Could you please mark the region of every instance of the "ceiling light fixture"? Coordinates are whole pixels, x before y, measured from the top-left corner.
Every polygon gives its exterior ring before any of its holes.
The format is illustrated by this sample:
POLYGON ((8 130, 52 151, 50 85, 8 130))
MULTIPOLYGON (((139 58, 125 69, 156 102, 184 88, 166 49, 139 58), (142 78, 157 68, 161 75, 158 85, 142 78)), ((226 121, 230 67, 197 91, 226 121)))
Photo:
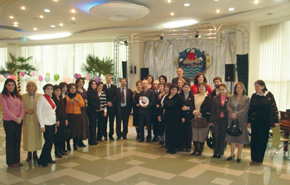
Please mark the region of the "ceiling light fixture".
POLYGON ((76 12, 75 9, 72 9, 71 12, 74 13, 76 12))
POLYGON ((51 11, 48 9, 44 9, 44 13, 45 12, 49 13, 51 11))
POLYGON ((174 14, 174 12, 171 12, 170 15, 173 16, 174 14))
POLYGON ((189 7, 190 5, 190 3, 185 3, 184 5, 185 7, 189 7))
POLYGON ((220 1, 218 0, 213 0, 216 1, 220 1))
POLYGON ((173 28, 187 26, 192 25, 197 23, 197 21, 195 20, 186 20, 182 21, 178 21, 170 22, 162 25, 166 28, 173 28))
POLYGON ((16 25, 19 23, 15 22, 13 23, 16 25))
POLYGON ((37 31, 37 28, 33 28, 34 31, 37 31))
POLYGON ((167 0, 168 3, 172 2, 170 1, 172 0, 167 0))
POLYGON ((260 1, 256 0, 254 2, 254 4, 258 4, 259 2, 260 1))
POLYGON ((16 24, 12 25, 15 27, 18 27, 18 25, 16 24))
POLYGON ((229 10, 227 11, 232 11, 236 10, 232 7, 227 9, 229 10))
POLYGON ((8 18, 12 19, 15 17, 11 16, 8 18))
POLYGON ((25 10, 25 6, 22 6, 21 9, 24 10, 25 10))
POLYGON ((63 33, 52 34, 44 35, 38 35, 30 36, 29 38, 32 40, 45 40, 49 39, 62 38, 67 37, 71 35, 71 33, 65 32, 63 33))
POLYGON ((55 25, 51 25, 52 29, 53 28, 57 27, 55 25))
POLYGON ((70 18, 73 20, 75 20, 75 17, 70 18))
POLYGON ((41 18, 44 18, 43 15, 38 16, 41 18))
POLYGON ((63 23, 60 23, 59 26, 63 26, 63 23))
POLYGON ((218 9, 217 8, 216 13, 220 13, 220 10, 218 9))

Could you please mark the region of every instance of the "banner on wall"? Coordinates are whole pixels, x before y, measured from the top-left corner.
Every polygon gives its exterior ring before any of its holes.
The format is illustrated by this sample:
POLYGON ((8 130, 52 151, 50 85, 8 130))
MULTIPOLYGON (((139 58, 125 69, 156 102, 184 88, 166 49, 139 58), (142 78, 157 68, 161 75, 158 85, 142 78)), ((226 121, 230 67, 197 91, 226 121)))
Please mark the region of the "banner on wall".
POLYGON ((195 75, 200 72, 205 72, 207 62, 206 60, 206 56, 204 55, 204 51, 201 51, 195 48, 188 48, 181 52, 179 53, 178 64, 179 67, 183 68, 184 73, 183 74, 185 77, 190 78, 194 78, 195 75))

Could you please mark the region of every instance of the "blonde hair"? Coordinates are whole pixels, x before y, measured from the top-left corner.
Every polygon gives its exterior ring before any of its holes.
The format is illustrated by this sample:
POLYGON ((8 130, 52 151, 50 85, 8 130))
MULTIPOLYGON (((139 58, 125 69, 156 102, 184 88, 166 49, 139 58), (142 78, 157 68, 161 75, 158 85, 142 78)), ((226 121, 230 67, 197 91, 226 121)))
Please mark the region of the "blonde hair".
POLYGON ((31 80, 27 82, 26 88, 26 92, 28 92, 28 85, 30 84, 34 84, 35 88, 35 92, 36 92, 38 87, 37 86, 36 82, 32 80, 31 80))

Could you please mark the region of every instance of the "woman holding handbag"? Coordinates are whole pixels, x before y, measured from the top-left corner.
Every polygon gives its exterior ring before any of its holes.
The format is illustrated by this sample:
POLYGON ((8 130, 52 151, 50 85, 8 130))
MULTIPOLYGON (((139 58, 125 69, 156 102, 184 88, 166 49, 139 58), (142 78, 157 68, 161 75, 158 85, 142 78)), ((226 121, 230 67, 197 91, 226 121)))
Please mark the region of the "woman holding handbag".
POLYGON ((199 83, 198 86, 198 94, 194 95, 195 109, 193 110, 193 114, 195 117, 192 121, 192 139, 195 147, 194 152, 190 155, 195 155, 199 156, 202 155, 204 144, 205 141, 207 137, 208 131, 207 123, 209 122, 210 118, 210 114, 212 106, 212 99, 211 95, 207 93, 207 85, 204 83, 199 83), (206 125, 202 126, 195 126, 194 122, 197 123, 199 122, 197 121, 206 122, 206 125))
POLYGON ((231 96, 227 105, 228 115, 228 126, 231 126, 232 122, 236 120, 242 131, 242 134, 238 136, 231 136, 227 134, 226 137, 226 142, 230 143, 231 149, 231 155, 226 159, 229 161, 233 159, 235 157, 234 152, 236 145, 238 145, 237 163, 241 163, 242 162, 241 157, 241 155, 244 143, 249 141, 247 130, 248 113, 249 105, 250 98, 246 95, 246 90, 243 84, 244 83, 239 82, 235 85, 234 90, 234 95, 231 96))
POLYGON ((211 119, 210 125, 213 126, 213 130, 214 148, 214 153, 213 158, 222 158, 222 157, 224 153, 225 143, 226 131, 228 124, 228 116, 227 105, 229 97, 228 93, 227 92, 227 88, 225 84, 220 84, 219 89, 219 94, 213 98, 213 101, 211 115, 211 119))

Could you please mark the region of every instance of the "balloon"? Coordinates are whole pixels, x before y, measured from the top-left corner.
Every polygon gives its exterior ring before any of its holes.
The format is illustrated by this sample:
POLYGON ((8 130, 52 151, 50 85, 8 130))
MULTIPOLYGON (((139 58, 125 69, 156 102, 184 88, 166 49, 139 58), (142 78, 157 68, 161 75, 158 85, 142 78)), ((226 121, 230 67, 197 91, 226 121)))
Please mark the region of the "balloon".
POLYGON ((97 83, 100 82, 100 78, 99 77, 95 77, 94 79, 97 83))
POLYGON ((78 78, 82 77, 81 76, 81 74, 78 74, 78 78))
POLYGON ((54 77, 55 80, 57 81, 59 78, 60 77, 59 74, 55 74, 54 77))
POLYGON ((0 82, 1 82, 5 81, 5 77, 2 75, 0 75, 0 82))
POLYGON ((26 75, 25 80, 27 83, 30 79, 30 77, 28 76, 27 77, 26 75))
POLYGON ((5 77, 6 79, 9 75, 7 72, 5 75, 5 77))
POLYGON ((46 73, 46 76, 50 76, 50 73, 46 73))
POLYGON ((25 76, 25 72, 22 71, 20 74, 23 78, 25 76))
POLYGON ((88 80, 89 81, 91 77, 90 74, 87 74, 86 76, 86 80, 88 80))
POLYGON ((8 74, 7 79, 10 79, 11 77, 11 75, 9 75, 8 74))
POLYGON ((78 74, 76 72, 74 75, 75 80, 76 79, 78 78, 78 74))
POLYGON ((22 37, 21 39, 24 44, 27 40, 25 37, 22 37))
POLYGON ((13 74, 12 76, 11 74, 10 79, 13 79, 15 82, 16 78, 13 74))
POLYGON ((40 75, 38 78, 40 82, 43 81, 43 77, 40 75))
POLYGON ((69 83, 70 79, 67 75, 63 75, 65 76, 63 78, 64 82, 69 83))
POLYGON ((35 71, 31 71, 30 73, 33 77, 37 74, 36 73, 35 71))
POLYGON ((45 76, 44 80, 48 83, 50 80, 50 76, 45 76))

